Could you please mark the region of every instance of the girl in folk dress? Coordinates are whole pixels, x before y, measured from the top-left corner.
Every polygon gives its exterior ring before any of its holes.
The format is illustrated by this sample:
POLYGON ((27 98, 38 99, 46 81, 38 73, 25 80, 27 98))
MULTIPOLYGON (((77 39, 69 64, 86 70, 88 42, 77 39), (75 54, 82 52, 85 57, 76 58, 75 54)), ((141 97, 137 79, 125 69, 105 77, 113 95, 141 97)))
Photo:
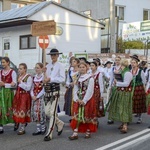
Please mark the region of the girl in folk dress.
POLYGON ((75 83, 77 79, 79 74, 78 70, 78 66, 79 62, 80 62, 78 58, 73 58, 71 61, 71 66, 68 72, 66 86, 67 89, 65 95, 65 103, 64 108, 66 115, 72 116, 74 114, 72 114, 73 98, 73 88, 75 83))
POLYGON ((25 129, 26 123, 30 122, 31 121, 30 117, 31 109, 31 100, 30 91, 32 86, 33 80, 32 82, 32 77, 28 74, 27 73, 27 65, 25 63, 21 63, 19 66, 19 74, 17 90, 13 101, 13 117, 16 124, 19 124, 20 122, 20 128, 18 134, 19 135, 25 134, 25 129))
POLYGON ((109 113, 108 117, 110 120, 121 121, 122 123, 122 124, 119 128, 122 134, 123 133, 127 133, 127 123, 132 121, 132 86, 131 88, 132 77, 133 77, 128 67, 128 61, 126 60, 122 60, 121 65, 122 72, 121 70, 122 81, 120 81, 116 78, 115 80, 114 78, 114 84, 115 84, 114 88, 116 88, 116 89, 110 99, 111 102, 109 106, 109 113))
POLYGON ((3 125, 10 123, 12 123, 14 122, 13 119, 12 105, 12 101, 14 96, 14 91, 11 89, 16 86, 16 81, 17 77, 16 72, 11 69, 10 66, 10 61, 8 57, 3 57, 1 61, 2 65, 4 69, 0 71, 0 133, 1 135, 4 131, 3 129, 3 125))
POLYGON ((103 74, 98 71, 97 68, 97 63, 95 62, 91 62, 91 66, 90 64, 92 72, 91 74, 94 79, 94 84, 95 82, 94 87, 94 94, 95 98, 94 96, 96 102, 97 116, 98 117, 103 117, 104 115, 104 110, 103 95, 104 89, 103 78, 103 74))
POLYGON ((45 114, 45 109, 44 96, 43 98, 44 94, 44 90, 43 83, 44 76, 42 72, 43 66, 43 64, 41 63, 37 63, 35 67, 36 74, 33 79, 33 83, 31 91, 32 104, 31 109, 31 113, 32 121, 36 122, 37 124, 36 123, 37 128, 35 132, 32 134, 35 135, 44 134, 46 132, 45 119, 46 119, 45 114))
MULTIPOLYGON (((108 90, 109 88, 107 95, 107 101, 108 103, 111 94, 113 93, 114 89, 114 82, 115 76, 116 76, 121 73, 121 57, 119 56, 118 55, 115 59, 115 66, 113 66, 112 71, 110 77, 109 86, 108 90)), ((114 121, 112 120, 108 120, 107 124, 108 123, 110 125, 114 123, 114 121)))
POLYGON ((134 56, 129 56, 132 58, 131 63, 131 68, 132 66, 131 72, 133 76, 133 79, 132 84, 134 92, 133 95, 133 113, 139 114, 138 115, 138 119, 137 124, 143 123, 142 122, 141 114, 146 112, 146 98, 145 89, 146 79, 144 73, 140 68, 139 70, 138 63, 141 60, 139 60, 137 55, 132 55, 134 56))
POLYGON ((80 76, 74 88, 74 100, 73 113, 74 115, 70 125, 72 128, 74 132, 73 133, 69 138, 70 140, 74 140, 78 139, 78 132, 86 133, 85 134, 85 138, 90 138, 90 133, 92 132, 96 132, 97 128, 97 116, 96 105, 94 97, 94 79, 90 76, 92 75, 87 74, 87 67, 86 63, 81 63, 80 62, 79 67, 80 76))

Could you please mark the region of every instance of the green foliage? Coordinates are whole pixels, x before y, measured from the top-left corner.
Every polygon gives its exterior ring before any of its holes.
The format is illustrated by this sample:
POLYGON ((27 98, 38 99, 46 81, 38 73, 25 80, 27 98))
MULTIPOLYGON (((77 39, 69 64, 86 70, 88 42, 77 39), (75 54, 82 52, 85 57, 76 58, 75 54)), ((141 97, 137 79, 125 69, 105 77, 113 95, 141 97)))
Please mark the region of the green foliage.
POLYGON ((119 37, 117 41, 118 52, 120 53, 124 53, 125 51, 125 49, 147 49, 148 48, 149 50, 150 46, 150 43, 147 44, 149 45, 144 45, 146 44, 141 41, 142 40, 132 41, 123 41, 121 37, 119 37))

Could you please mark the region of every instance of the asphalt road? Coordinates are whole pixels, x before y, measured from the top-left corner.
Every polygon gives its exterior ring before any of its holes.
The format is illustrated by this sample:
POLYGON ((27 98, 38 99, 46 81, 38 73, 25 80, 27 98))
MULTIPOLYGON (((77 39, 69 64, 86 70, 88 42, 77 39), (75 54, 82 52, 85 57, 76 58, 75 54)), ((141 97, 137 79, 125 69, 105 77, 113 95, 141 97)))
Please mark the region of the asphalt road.
MULTIPOLYGON (((13 131, 13 124, 8 125, 4 127, 5 133, 0 135, 0 150, 42 150, 46 149, 51 150, 106 150, 149 150, 150 144, 150 129, 146 128, 150 125, 150 116, 143 114, 143 123, 141 124, 136 124, 137 117, 136 119, 133 115, 133 122, 129 125, 127 134, 121 134, 118 129, 117 129, 120 124, 119 122, 116 122, 112 125, 107 125, 107 116, 99 119, 99 127, 97 133, 93 133, 91 138, 89 139, 84 139, 84 134, 79 134, 79 139, 74 141, 71 141, 67 138, 72 134, 72 130, 69 126, 69 120, 70 118, 68 116, 64 115, 64 111, 60 113, 60 118, 65 122, 65 126, 63 132, 61 136, 57 136, 57 132, 54 130, 53 138, 52 140, 47 142, 43 141, 44 136, 42 135, 36 136, 32 136, 33 131, 34 133, 35 127, 35 123, 30 123, 26 128, 26 134, 24 135, 17 135, 17 133, 13 131)), ((62 111, 64 101, 62 96, 61 96, 59 104, 62 111)), ((48 121, 47 124, 48 126, 48 121)))

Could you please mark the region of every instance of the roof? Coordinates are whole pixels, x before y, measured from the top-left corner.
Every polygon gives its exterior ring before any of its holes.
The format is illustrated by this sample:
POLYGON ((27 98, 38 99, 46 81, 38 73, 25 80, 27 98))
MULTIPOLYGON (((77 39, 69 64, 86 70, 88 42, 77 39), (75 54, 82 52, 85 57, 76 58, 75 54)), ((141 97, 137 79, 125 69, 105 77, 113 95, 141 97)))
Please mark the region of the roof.
MULTIPOLYGON (((83 17, 87 18, 104 26, 106 25, 102 23, 89 17, 85 15, 81 14, 74 10, 61 5, 55 2, 49 1, 43 1, 45 2, 35 3, 37 4, 28 5, 23 7, 10 10, 1 12, 0 15, 0 26, 1 28, 3 23, 3 25, 5 24, 6 26, 4 27, 9 26, 6 23, 22 21, 24 22, 28 20, 27 19, 45 7, 51 4, 57 5, 57 6, 65 9, 72 12, 77 14, 83 17)), ((31 19, 29 22, 31 23, 31 19)))

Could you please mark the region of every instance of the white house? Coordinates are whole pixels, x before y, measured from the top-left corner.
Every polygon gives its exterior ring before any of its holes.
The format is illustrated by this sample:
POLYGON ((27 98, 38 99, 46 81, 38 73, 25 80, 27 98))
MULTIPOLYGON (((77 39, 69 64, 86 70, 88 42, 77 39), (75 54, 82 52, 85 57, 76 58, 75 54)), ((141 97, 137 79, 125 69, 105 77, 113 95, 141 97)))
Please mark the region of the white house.
MULTIPOLYGON (((24 7, 2 12, 0 14, 0 46, 1 48, 0 55, 7 56, 17 65, 22 62, 27 63, 29 69, 33 69, 36 63, 42 61, 42 51, 38 44, 38 37, 31 36, 31 26, 32 22, 38 21, 55 20, 56 24, 62 31, 62 35, 49 35, 50 44, 46 50, 47 54, 51 48, 55 47, 61 52, 68 54, 71 52, 76 53, 100 53, 101 49, 101 28, 104 28, 104 24, 101 23, 95 20, 63 6, 51 1, 46 2, 38 3, 39 4, 28 5, 24 7)), ((46 61, 49 61, 48 57, 46 61)))

